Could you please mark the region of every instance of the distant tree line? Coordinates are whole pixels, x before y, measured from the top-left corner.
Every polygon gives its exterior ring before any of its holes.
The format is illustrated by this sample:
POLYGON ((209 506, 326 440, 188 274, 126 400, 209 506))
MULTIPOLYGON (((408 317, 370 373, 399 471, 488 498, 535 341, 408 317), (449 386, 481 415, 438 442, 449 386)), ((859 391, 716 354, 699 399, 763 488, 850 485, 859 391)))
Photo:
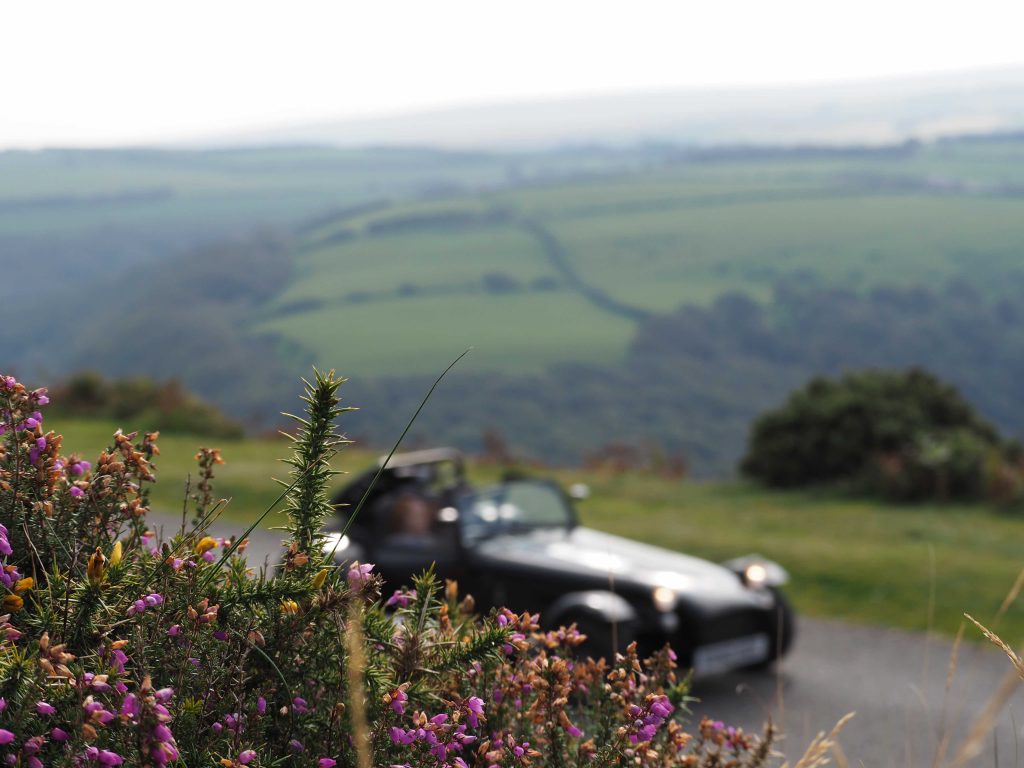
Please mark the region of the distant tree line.
MULTIPOLYGON (((560 364, 534 375, 454 370, 414 426, 413 436, 424 443, 448 443, 479 451, 485 428, 497 430, 517 456, 574 464, 610 445, 658 446, 665 456, 682 456, 695 477, 734 473, 755 418, 815 375, 836 375, 848 370, 922 366, 956 386, 984 417, 1012 437, 1024 435, 1024 409, 1020 408, 1019 382, 1024 380, 1024 311, 1015 302, 990 300, 963 279, 936 290, 917 287, 879 289, 865 293, 822 287, 811 278, 779 282, 770 301, 759 302, 741 293, 724 294, 707 307, 683 306, 670 313, 642 317, 621 365, 560 364)), ((256 330, 270 301, 291 278, 292 268, 288 242, 267 233, 222 243, 125 274, 78 297, 71 291, 32 313, 31 332, 0 326, 0 351, 29 370, 46 365, 51 371, 99 370, 114 378, 142 370, 156 380, 175 379, 246 424, 265 425, 292 399, 292 372, 306 369, 316 356, 291 342, 256 330)), ((432 381, 431 377, 354 378, 347 387, 347 400, 363 409, 347 420, 352 435, 383 446, 396 436, 432 381)), ((1024 272, 1000 274, 1003 295, 1024 292, 1024 272)), ((486 287, 498 293, 512 289, 511 276, 493 274, 486 287)))
POLYGON ((109 379, 96 372, 83 371, 50 388, 51 404, 49 412, 59 418, 100 418, 127 421, 122 425, 163 431, 233 438, 242 436, 244 432, 242 425, 222 412, 219 408, 185 389, 181 382, 175 379, 160 382, 144 376, 136 376, 120 379, 109 379))
MULTIPOLYGON (((480 448, 484 428, 495 428, 517 454, 573 464, 606 443, 623 442, 639 446, 655 439, 669 455, 684 455, 696 476, 733 473, 745 447, 753 421, 815 375, 835 375, 858 369, 921 366, 956 386, 981 414, 1011 437, 1024 435, 1024 410, 1021 406, 1020 381, 1024 380, 1024 312, 1009 302, 990 303, 964 281, 953 281, 939 291, 921 288, 881 289, 865 294, 811 285, 780 285, 769 303, 760 303, 742 294, 725 294, 708 307, 687 306, 642 322, 621 366, 562 364, 534 376, 454 371, 435 395, 412 431, 424 442, 450 442, 475 451, 480 448)), ((353 434, 381 441, 398 433, 432 380, 428 377, 352 380, 348 397, 363 410, 349 418, 353 434)))

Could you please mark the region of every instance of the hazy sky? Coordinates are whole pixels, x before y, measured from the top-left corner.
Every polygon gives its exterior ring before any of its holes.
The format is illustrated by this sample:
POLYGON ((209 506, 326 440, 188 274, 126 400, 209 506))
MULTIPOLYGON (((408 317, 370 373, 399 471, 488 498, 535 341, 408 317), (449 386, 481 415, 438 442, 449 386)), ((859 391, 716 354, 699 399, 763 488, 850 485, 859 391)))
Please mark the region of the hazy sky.
POLYGON ((1022 64, 1020 2, 909 0, 715 0, 652 2, 444 0, 335 2, 202 0, 0 1, 0 147, 106 144, 184 139, 248 128, 401 112, 427 107, 630 89, 802 83, 1022 64))

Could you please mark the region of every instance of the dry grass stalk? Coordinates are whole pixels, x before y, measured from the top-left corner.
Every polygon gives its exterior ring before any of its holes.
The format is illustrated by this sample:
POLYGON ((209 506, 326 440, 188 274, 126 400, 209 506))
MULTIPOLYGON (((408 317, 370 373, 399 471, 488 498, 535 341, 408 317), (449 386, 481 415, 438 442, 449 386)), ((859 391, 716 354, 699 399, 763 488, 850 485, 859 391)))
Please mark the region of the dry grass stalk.
POLYGON ((965 617, 981 630, 985 637, 1002 650, 1010 660, 1013 667, 1006 675, 982 712, 974 722, 970 731, 957 752, 950 768, 962 768, 980 753, 984 742, 988 734, 994 727, 999 714, 1024 678, 1024 660, 997 635, 967 613, 965 617))
POLYGON ((997 635, 979 622, 970 615, 965 613, 966 618, 981 630, 985 637, 1002 650, 1010 660, 1021 679, 1024 680, 1024 660, 997 635))
POLYGON ((992 625, 995 626, 1013 603, 1015 602, 1022 588, 1024 588, 1024 569, 1022 569, 1012 587, 1005 597, 1003 602, 993 619, 992 625))
MULTIPOLYGON (((811 742, 803 755, 792 768, 822 768, 830 763, 831 757, 835 755, 838 748, 837 736, 849 721, 854 717, 855 713, 851 712, 841 718, 827 735, 821 731, 811 742)), ((788 760, 781 768, 791 768, 788 760)))
POLYGON ((947 674, 945 689, 947 693, 951 690, 953 682, 957 669, 959 653, 965 630, 965 624, 961 622, 958 629, 951 652, 950 657, 947 674))
POLYGON ((849 768, 849 762, 838 742, 834 742, 831 747, 832 754, 837 768, 849 768))
POLYGON ((358 611, 353 611, 349 619, 344 637, 349 655, 349 662, 346 669, 350 699, 349 703, 353 733, 353 740, 357 755, 357 768, 372 768, 371 748, 369 730, 366 714, 366 705, 364 687, 364 679, 366 663, 361 617, 358 611))

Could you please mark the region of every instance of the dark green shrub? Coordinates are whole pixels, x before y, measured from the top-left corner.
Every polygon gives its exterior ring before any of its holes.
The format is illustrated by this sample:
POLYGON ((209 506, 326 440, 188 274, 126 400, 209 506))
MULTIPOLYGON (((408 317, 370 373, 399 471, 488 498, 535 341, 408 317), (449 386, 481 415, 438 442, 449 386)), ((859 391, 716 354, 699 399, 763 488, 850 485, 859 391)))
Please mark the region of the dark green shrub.
POLYGON ((82 371, 51 390, 55 400, 54 416, 68 418, 103 418, 140 424, 161 431, 231 438, 241 437, 244 431, 239 423, 226 415, 218 408, 186 390, 178 380, 159 382, 143 376, 114 379, 108 379, 93 371, 82 371))
POLYGON ((775 487, 797 487, 830 484, 843 484, 901 499, 946 498, 980 499, 987 491, 986 466, 991 453, 1003 457, 1008 452, 995 428, 980 417, 956 389, 919 368, 905 371, 868 371, 849 374, 837 380, 817 377, 791 396, 782 407, 762 415, 754 424, 741 471, 748 476, 775 487))

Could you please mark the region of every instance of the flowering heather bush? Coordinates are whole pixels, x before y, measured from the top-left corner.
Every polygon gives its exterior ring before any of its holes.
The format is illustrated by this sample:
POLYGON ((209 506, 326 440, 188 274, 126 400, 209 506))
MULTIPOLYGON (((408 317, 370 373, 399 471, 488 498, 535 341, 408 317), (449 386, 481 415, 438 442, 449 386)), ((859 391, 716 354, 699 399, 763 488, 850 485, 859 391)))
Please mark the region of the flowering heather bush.
POLYGON ((705 720, 691 733, 680 722, 685 691, 668 648, 643 661, 632 648, 610 662, 576 659, 573 650, 583 639, 573 627, 541 633, 536 616, 500 610, 480 618, 470 597, 459 598, 455 584, 440 585, 429 573, 385 599, 370 563, 337 568, 323 557, 321 525, 331 511, 325 496, 330 460, 343 441, 335 432, 339 379, 318 373, 307 389, 284 499, 290 532, 277 574, 255 573, 244 562, 245 538, 217 539, 206 533, 221 506, 213 501, 210 482, 219 453, 200 450, 200 491, 191 496, 194 523, 161 542, 147 526, 147 485, 155 481, 158 434, 114 434, 113 443, 94 461, 61 454, 61 438, 44 427, 45 390, 28 390, 12 378, 0 376, 0 755, 6 765, 29 766, 359 766, 755 766, 767 763, 771 741, 705 720))

